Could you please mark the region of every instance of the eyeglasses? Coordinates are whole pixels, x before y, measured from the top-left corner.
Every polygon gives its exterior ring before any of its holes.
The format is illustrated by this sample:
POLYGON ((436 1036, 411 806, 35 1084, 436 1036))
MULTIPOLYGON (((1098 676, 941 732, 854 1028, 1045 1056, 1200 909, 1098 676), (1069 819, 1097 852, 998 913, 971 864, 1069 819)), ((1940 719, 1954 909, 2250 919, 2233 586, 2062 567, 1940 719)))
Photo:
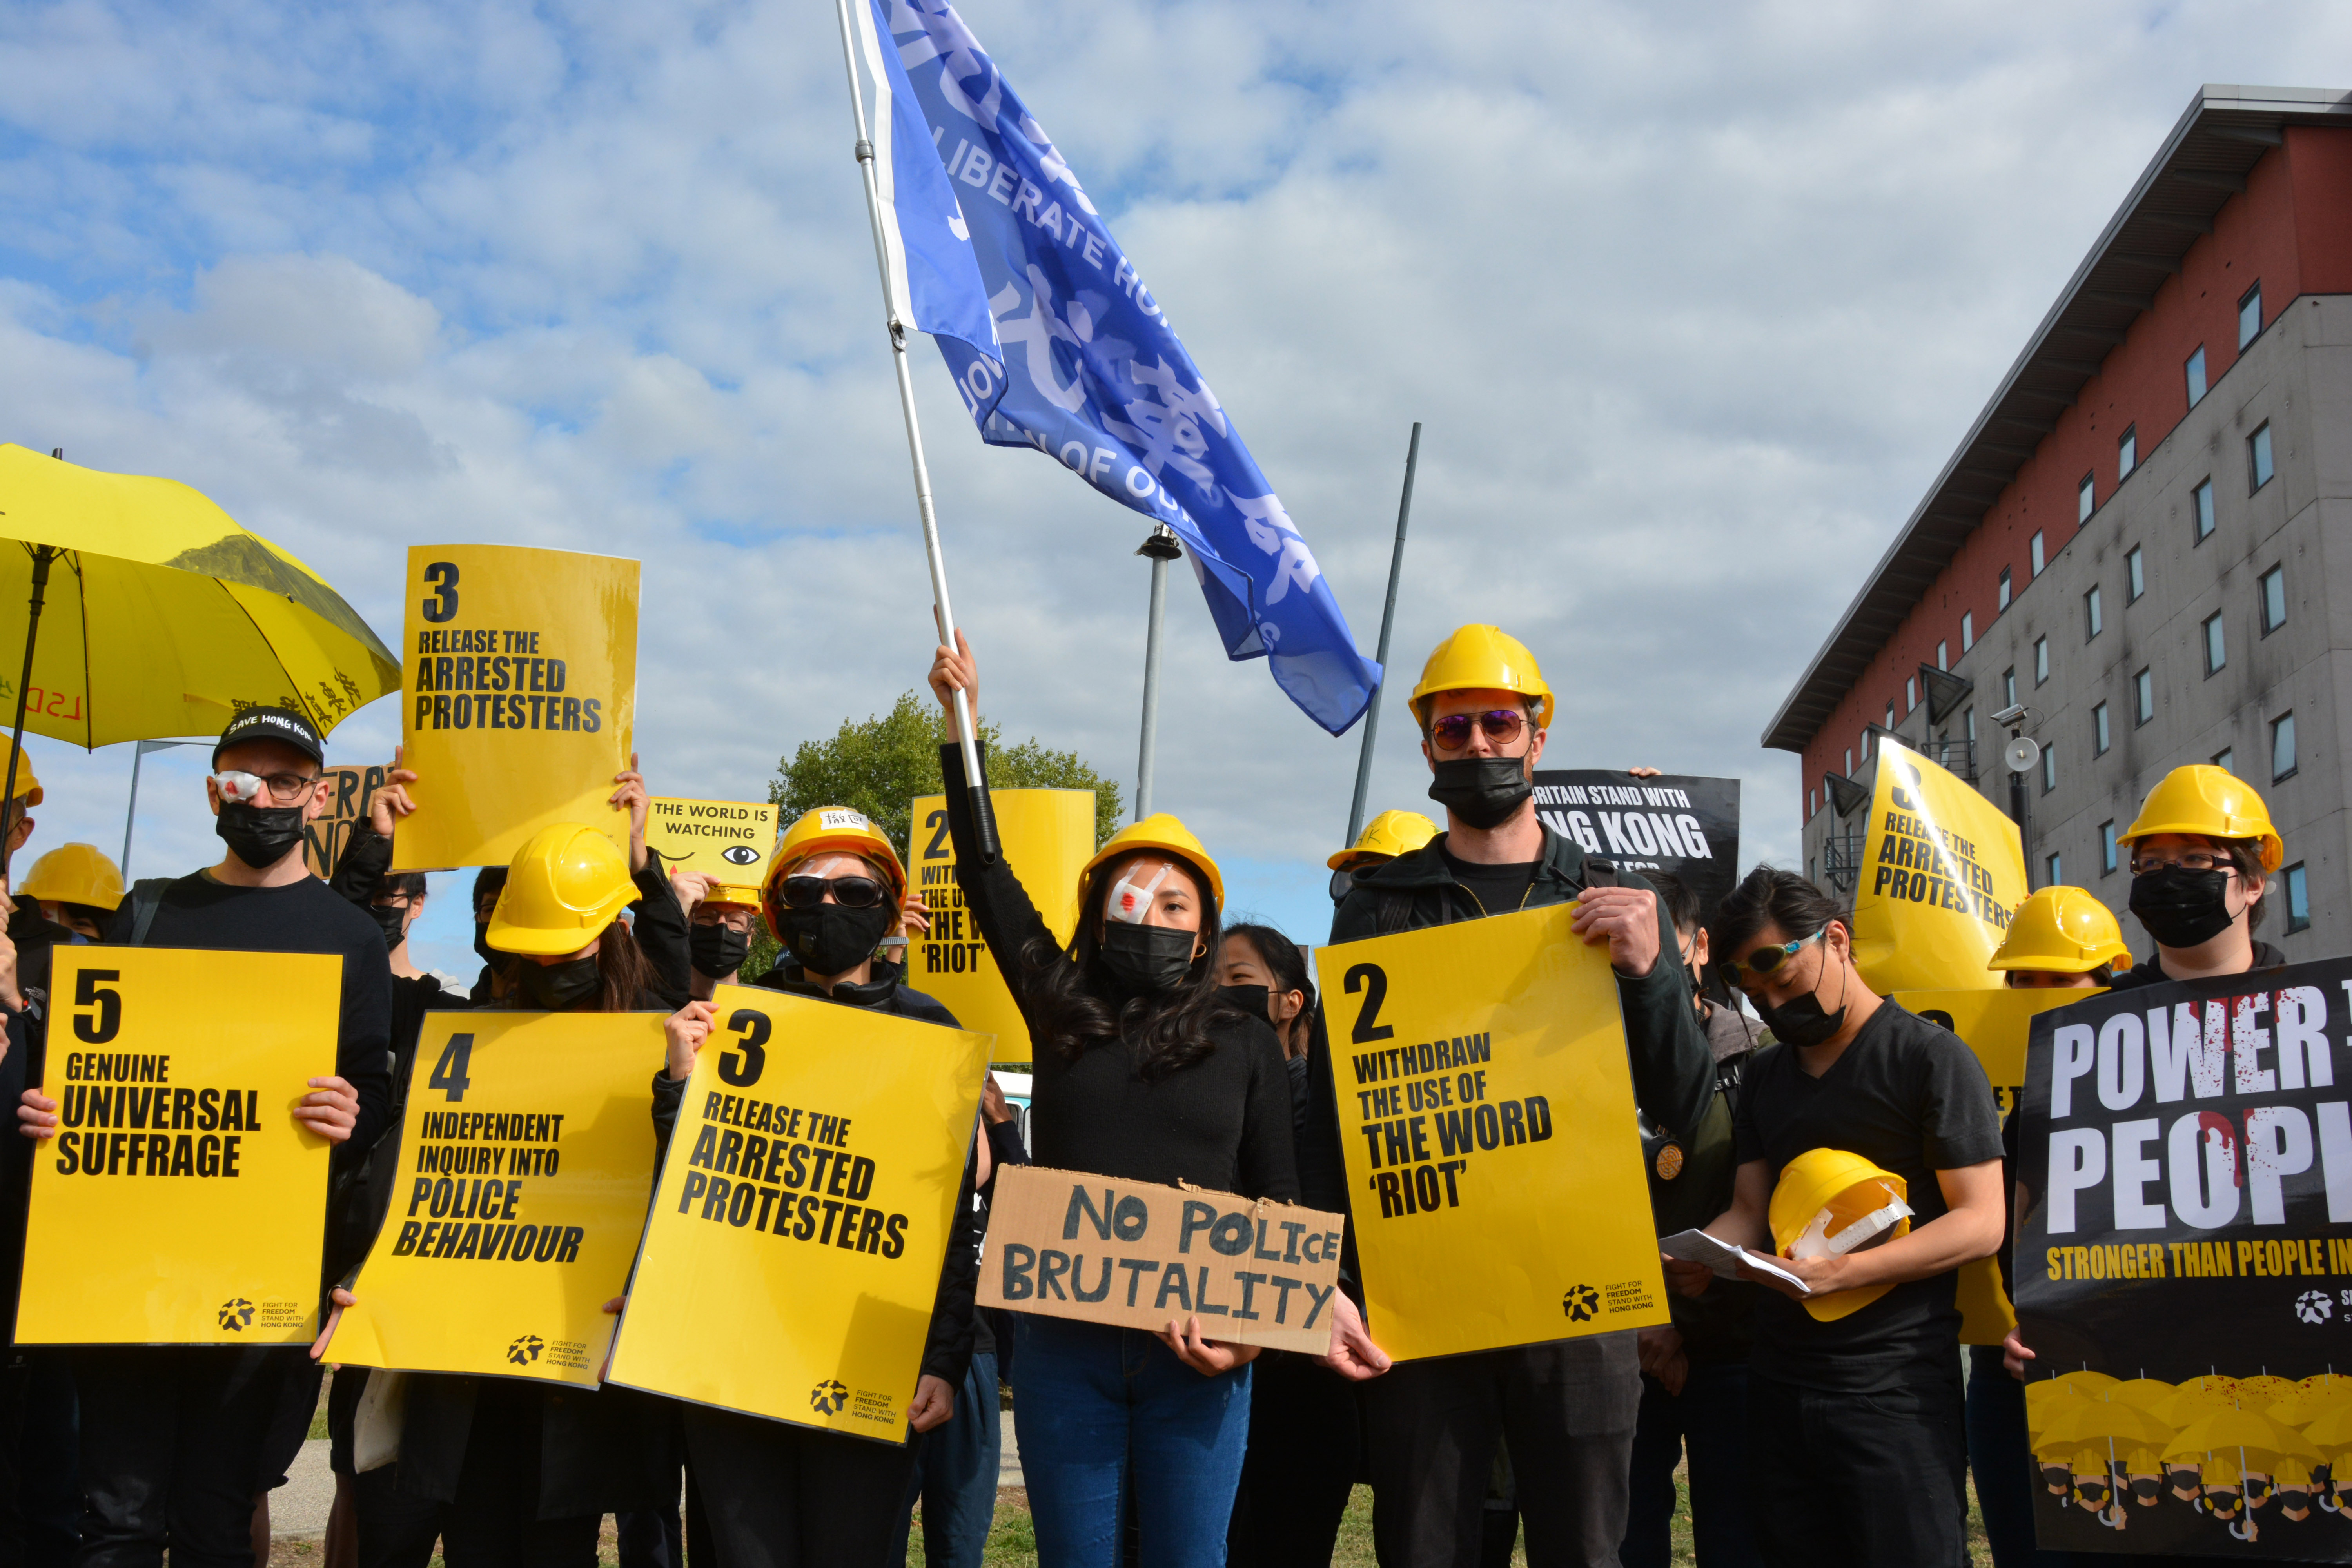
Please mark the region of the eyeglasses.
POLYGON ((814 875, 787 877, 781 884, 782 901, 786 907, 798 909, 820 906, 829 889, 835 903, 845 908, 869 909, 884 905, 889 890, 886 884, 867 877, 819 878, 814 875))
POLYGON ((1743 972, 1760 980, 1773 973, 1785 962, 1805 947, 1822 939, 1827 931, 1825 926, 1811 935, 1781 944, 1766 945, 1752 952, 1745 958, 1730 958, 1723 961, 1727 978, 1737 984, 1747 984, 1742 977, 1743 972))
POLYGON ((1335 904, 1342 902, 1354 885, 1356 873, 1354 868, 1349 868, 1334 871, 1331 875, 1329 885, 1330 897, 1335 904))
POLYGON ((2129 863, 2132 876, 2145 876, 2172 868, 2196 872, 2221 871, 2228 872, 2235 869, 2235 863, 2229 855, 2202 852, 2189 852, 2169 859, 2156 856, 2134 856, 2129 863))
POLYGON ((751 929, 751 911, 739 907, 718 907, 703 906, 697 909, 691 918, 696 926, 723 926, 734 931, 748 933, 751 929))
POLYGON ((320 781, 320 776, 286 773, 260 775, 236 771, 225 771, 212 776, 224 799, 248 804, 257 799, 266 786, 271 797, 281 805, 296 804, 305 798, 320 781))
POLYGON ((1431 737, 1439 749, 1449 752, 1461 750, 1468 744, 1474 724, 1482 731, 1489 741, 1498 745, 1508 744, 1520 734, 1527 722, 1525 712, 1513 709, 1488 710, 1475 714, 1450 714, 1435 721, 1428 727, 1431 737))

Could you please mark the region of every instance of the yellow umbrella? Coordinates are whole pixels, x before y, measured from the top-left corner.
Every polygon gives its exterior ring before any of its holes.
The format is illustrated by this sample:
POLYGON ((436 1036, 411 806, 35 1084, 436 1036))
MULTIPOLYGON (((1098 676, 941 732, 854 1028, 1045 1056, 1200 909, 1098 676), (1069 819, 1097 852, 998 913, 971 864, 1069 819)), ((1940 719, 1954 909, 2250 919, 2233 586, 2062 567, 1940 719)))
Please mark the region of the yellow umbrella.
POLYGON ((2352 1405, 2341 1404, 2323 1412, 2302 1426, 2303 1435, 2307 1441, 2324 1450, 2337 1451, 2352 1447, 2352 1405))
POLYGON ((2257 1450, 2266 1455, 2317 1461, 2324 1457, 2303 1434, 2251 1410, 2218 1407, 2197 1416, 2162 1453, 2166 1459, 2192 1458, 2221 1450, 2257 1450))
POLYGON ((2120 1401, 2087 1399, 2060 1407, 2042 1435, 2051 1447, 2085 1446, 2112 1441, 2137 1447, 2170 1443, 2176 1429, 2147 1411, 2120 1401))
POLYGON ((0 672, 0 702, 13 702, 18 740, 25 730, 90 749, 121 741, 215 734, 243 708, 278 705, 307 713, 323 734, 357 709, 401 686, 400 664, 339 594, 291 553, 240 526, 196 489, 169 479, 100 472, 0 443, 0 647, 14 647, 23 613, 24 678, 13 686, 0 672))
POLYGON ((2084 1369, 2080 1369, 2058 1374, 2051 1381, 2070 1386, 2085 1394, 2095 1396, 2103 1390, 2115 1386, 2120 1381, 2108 1373, 2084 1369))
POLYGON ((2301 1428, 2331 1413, 2352 1406, 2352 1380, 2338 1379, 2333 1385, 2314 1386, 2305 1385, 2269 1406, 2267 1413, 2273 1418, 2301 1428))
POLYGON ((2189 1380, 2179 1384, 2170 1399, 2156 1408, 2154 1413, 2173 1425, 2176 1429, 2184 1428, 2209 1410, 2235 1408, 2235 1397, 2231 1381, 2213 1375, 2189 1380))
POLYGON ((2106 1397, 2152 1412, 2160 1412, 2178 1392, 2174 1385, 2158 1380, 2143 1377, 2121 1382, 2106 1391, 2106 1397))
POLYGON ((2247 1408, 2260 1410, 2265 1409, 2271 1405, 2301 1393, 2301 1385, 2294 1380, 2273 1374, 2263 1373, 2236 1379, 2235 1384, 2238 1401, 2247 1408))

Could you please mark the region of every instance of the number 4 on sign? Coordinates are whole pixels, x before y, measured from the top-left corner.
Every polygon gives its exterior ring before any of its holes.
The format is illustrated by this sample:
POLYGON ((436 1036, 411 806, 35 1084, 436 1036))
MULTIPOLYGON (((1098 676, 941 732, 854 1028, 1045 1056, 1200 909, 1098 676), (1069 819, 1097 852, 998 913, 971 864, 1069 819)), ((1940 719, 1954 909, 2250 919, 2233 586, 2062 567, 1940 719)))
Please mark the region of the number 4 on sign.
POLYGON ((470 1083, 468 1069, 474 1037, 470 1032, 452 1035, 441 1054, 428 1080, 428 1087, 446 1091, 447 1100, 460 1102, 470 1083))

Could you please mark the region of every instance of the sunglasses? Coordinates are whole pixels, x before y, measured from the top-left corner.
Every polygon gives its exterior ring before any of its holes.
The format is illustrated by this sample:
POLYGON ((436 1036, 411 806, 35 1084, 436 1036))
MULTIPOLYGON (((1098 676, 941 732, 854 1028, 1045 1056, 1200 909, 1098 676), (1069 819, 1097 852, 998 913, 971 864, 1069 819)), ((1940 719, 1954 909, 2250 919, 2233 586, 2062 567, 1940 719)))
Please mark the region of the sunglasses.
POLYGON ((1468 744, 1474 725, 1484 731, 1489 741, 1498 745, 1510 743, 1521 733, 1527 723, 1527 717, 1520 710, 1490 710, 1477 714, 1451 714, 1434 721, 1429 727, 1430 736, 1438 748, 1444 751, 1459 751, 1468 744))
POLYGON ((1749 953, 1745 959, 1732 958, 1722 961, 1727 978, 1736 984, 1744 984, 1743 972, 1760 979, 1772 973, 1785 962, 1805 947, 1822 940, 1827 931, 1825 927, 1811 935, 1784 943, 1761 947, 1749 953))
POLYGON ((1332 872, 1329 884, 1330 896, 1335 905, 1343 900, 1354 885, 1356 874, 1355 868, 1349 868, 1332 872))
POLYGON ((890 891, 884 883, 870 878, 855 876, 828 879, 810 875, 785 877, 781 885, 781 899, 785 907, 798 909, 812 908, 822 904, 829 889, 835 903, 845 908, 873 909, 884 904, 890 891))

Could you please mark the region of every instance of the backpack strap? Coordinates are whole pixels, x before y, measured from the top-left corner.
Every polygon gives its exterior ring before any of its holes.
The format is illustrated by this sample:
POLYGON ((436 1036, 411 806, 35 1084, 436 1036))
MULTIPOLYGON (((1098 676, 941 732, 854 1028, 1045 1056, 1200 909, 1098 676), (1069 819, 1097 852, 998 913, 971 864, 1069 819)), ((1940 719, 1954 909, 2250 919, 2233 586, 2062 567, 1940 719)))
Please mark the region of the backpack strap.
POLYGON ((127 946, 144 946, 158 911, 163 893, 170 882, 167 879, 142 879, 133 885, 131 895, 132 906, 131 926, 127 946))

